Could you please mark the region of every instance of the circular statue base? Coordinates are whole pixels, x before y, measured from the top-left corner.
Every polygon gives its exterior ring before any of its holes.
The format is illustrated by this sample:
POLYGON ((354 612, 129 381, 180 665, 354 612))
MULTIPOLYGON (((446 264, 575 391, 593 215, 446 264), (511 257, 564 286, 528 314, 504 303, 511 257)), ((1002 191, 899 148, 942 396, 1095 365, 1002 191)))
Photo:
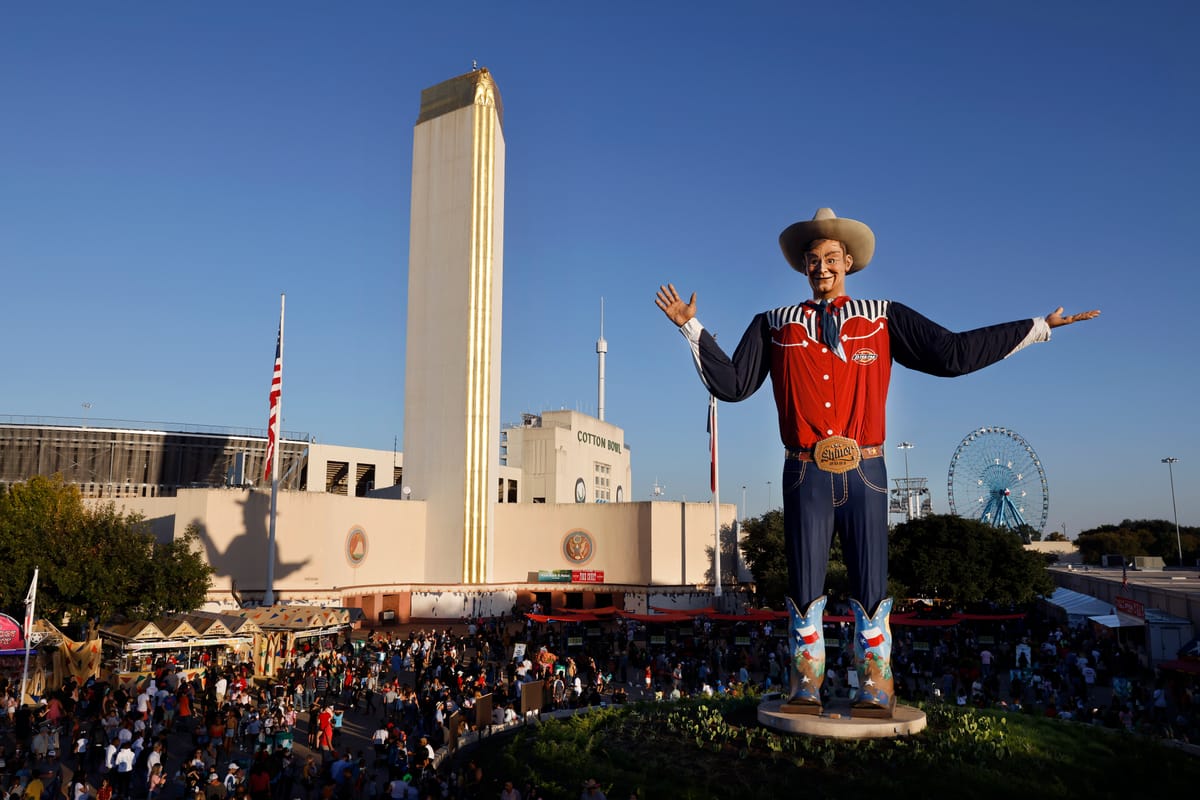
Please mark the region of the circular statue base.
POLYGON ((790 713, 779 710, 785 701, 779 699, 762 702, 758 707, 758 722, 770 728, 783 732, 843 739, 885 738, 915 734, 924 729, 927 723, 925 713, 917 708, 897 704, 891 719, 852 716, 852 710, 848 699, 836 699, 826 705, 821 715, 790 713))

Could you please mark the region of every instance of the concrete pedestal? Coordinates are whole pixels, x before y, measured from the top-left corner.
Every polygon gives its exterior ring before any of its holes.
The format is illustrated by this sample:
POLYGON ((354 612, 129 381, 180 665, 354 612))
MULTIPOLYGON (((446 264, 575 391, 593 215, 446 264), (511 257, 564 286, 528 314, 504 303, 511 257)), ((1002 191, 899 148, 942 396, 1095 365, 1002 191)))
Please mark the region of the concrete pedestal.
POLYGON ((782 732, 847 739, 884 738, 914 734, 924 729, 927 723, 924 711, 909 706, 897 705, 893 717, 889 719, 854 717, 848 700, 836 700, 826 706, 820 716, 781 712, 780 708, 785 701, 780 699, 763 702, 758 706, 758 722, 768 727, 782 732))

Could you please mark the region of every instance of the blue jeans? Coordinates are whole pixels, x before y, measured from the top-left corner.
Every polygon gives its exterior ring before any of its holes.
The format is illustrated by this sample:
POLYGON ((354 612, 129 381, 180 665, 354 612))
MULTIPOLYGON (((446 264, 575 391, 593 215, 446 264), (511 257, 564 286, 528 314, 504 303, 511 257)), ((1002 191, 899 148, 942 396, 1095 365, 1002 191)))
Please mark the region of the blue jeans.
POLYGON ((849 579, 851 596, 859 601, 868 613, 872 613, 887 592, 888 524, 888 502, 886 466, 882 457, 862 460, 857 468, 842 474, 823 472, 814 463, 790 459, 785 461, 782 484, 783 488, 784 542, 791 595, 802 612, 815 599, 825 593, 825 582, 832 537, 835 532, 840 536, 849 579))

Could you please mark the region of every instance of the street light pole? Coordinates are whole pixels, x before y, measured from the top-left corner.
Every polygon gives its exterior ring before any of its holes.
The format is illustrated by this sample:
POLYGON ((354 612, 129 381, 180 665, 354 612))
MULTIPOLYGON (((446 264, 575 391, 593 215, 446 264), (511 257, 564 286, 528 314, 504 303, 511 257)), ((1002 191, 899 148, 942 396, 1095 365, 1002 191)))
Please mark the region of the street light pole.
POLYGON ((913 518, 911 496, 911 486, 909 477, 908 458, 908 451, 915 446, 911 442, 903 441, 896 446, 904 452, 905 466, 905 486, 906 520, 911 522, 913 518))
POLYGON ((746 494, 747 488, 744 484, 741 488, 742 490, 742 519, 744 520, 747 518, 746 513, 747 510, 746 505, 746 494))
POLYGON ((771 481, 766 481, 767 493, 767 512, 771 511, 771 499, 770 501, 771 493, 771 481))
POLYGON ((1179 564, 1181 568, 1183 564, 1181 541, 1173 479, 1173 464, 1177 462, 1179 458, 1171 457, 1161 459, 1161 463, 1168 464, 1174 518, 1177 537, 1177 544, 1179 559, 1179 564))

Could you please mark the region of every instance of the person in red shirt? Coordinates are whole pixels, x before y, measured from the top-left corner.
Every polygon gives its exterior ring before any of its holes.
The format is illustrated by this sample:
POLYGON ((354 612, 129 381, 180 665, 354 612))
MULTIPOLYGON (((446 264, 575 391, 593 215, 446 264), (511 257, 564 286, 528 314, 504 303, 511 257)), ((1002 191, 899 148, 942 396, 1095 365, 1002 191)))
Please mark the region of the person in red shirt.
POLYGON ((333 708, 328 706, 323 709, 318 717, 318 749, 323 750, 328 750, 332 748, 334 728, 333 723, 333 708))
POLYGON ((733 403, 750 397, 770 376, 785 455, 783 475, 785 547, 788 570, 791 663, 788 710, 803 713, 821 712, 820 688, 825 669, 823 630, 824 587, 830 542, 836 532, 842 539, 856 624, 855 651, 860 683, 855 714, 890 717, 895 702, 891 669, 890 598, 886 598, 887 564, 887 476, 883 457, 886 400, 892 362, 936 376, 953 377, 986 367, 1033 343, 1050 340, 1050 329, 1097 317, 1099 310, 1064 317, 1062 307, 1047 315, 954 334, 897 301, 851 299, 845 292, 846 276, 867 266, 875 251, 875 236, 868 226, 823 208, 811 220, 794 223, 780 234, 781 249, 790 266, 807 277, 813 299, 757 314, 730 357, 696 319, 696 295, 684 302, 672 284, 660 286, 655 303, 685 335, 702 382, 716 399, 733 403))

